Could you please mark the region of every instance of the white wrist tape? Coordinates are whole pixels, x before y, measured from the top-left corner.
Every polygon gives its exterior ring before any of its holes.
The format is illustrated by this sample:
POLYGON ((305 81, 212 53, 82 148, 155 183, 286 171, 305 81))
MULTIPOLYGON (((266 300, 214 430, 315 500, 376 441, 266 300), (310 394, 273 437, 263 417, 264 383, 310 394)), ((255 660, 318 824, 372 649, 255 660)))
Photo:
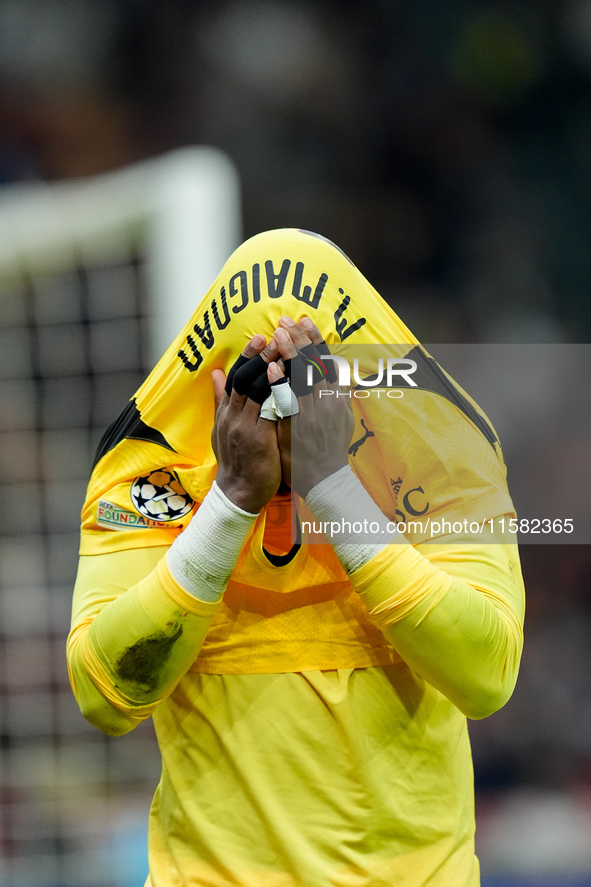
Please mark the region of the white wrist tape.
POLYGON ((323 531, 345 569, 349 573, 354 572, 370 560, 399 534, 388 529, 389 520, 381 511, 361 483, 350 467, 346 465, 319 483, 308 492, 304 503, 323 526, 323 531))
POLYGON ((249 513, 241 509, 229 500, 215 482, 187 527, 167 552, 168 567, 173 577, 182 588, 202 601, 215 602, 221 598, 247 537, 258 515, 249 513))
POLYGON ((278 383, 274 383, 271 388, 271 393, 266 399, 262 405, 260 414, 262 418, 275 421, 297 415, 299 411, 299 407, 296 395, 294 394, 288 381, 278 383))

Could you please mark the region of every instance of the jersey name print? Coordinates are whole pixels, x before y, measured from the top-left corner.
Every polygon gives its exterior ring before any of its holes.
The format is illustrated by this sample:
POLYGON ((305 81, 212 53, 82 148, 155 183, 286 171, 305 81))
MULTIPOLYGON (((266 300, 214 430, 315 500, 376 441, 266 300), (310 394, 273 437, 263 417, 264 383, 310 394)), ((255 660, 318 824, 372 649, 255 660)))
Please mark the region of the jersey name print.
MULTIPOLYGON (((323 270, 313 285, 304 283, 305 267, 302 262, 293 263, 286 257, 276 269, 272 258, 260 263, 255 262, 250 270, 241 269, 232 275, 226 285, 221 286, 218 305, 218 296, 214 297, 199 322, 193 322, 191 330, 187 335, 185 347, 179 350, 177 355, 185 367, 191 372, 195 372, 203 362, 203 349, 211 350, 216 342, 215 328, 220 332, 226 329, 235 316, 245 310, 250 302, 255 304, 261 301, 261 293, 271 299, 280 299, 289 285, 291 296, 300 303, 300 310, 318 309, 330 276, 323 270)), ((338 290, 341 298, 333 313, 334 329, 342 342, 367 323, 363 315, 349 322, 346 312, 351 300, 342 287, 338 290)))

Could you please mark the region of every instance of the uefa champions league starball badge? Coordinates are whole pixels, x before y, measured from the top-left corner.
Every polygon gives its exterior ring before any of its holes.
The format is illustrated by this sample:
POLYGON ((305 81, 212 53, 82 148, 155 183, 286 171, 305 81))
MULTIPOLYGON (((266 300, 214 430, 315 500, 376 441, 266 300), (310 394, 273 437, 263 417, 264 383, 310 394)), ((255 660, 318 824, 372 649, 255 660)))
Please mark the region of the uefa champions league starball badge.
POLYGON ((138 512, 151 520, 161 522, 168 522, 177 520, 183 517, 192 510, 194 503, 193 499, 184 490, 177 476, 172 470, 163 468, 152 471, 147 475, 136 478, 131 487, 131 499, 138 512))

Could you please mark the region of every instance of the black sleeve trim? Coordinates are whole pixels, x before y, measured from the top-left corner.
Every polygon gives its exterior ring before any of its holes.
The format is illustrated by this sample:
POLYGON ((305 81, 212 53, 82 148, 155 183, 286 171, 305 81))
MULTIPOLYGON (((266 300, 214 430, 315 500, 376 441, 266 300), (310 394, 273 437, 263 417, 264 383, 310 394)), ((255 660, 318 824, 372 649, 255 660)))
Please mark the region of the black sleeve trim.
POLYGON ((131 439, 144 441, 157 444, 170 451, 176 452, 163 435, 157 430, 147 425, 141 418, 134 398, 126 406, 114 422, 106 430, 98 446, 93 465, 93 469, 104 456, 124 439, 131 439))
MULTIPOLYGON (((459 408, 476 426, 493 448, 498 441, 495 432, 485 419, 473 406, 444 372, 439 364, 420 346, 415 346, 404 356, 417 362, 417 371, 414 376, 418 389, 426 390, 441 396, 459 408)), ((394 387, 412 390, 414 386, 410 386, 403 376, 399 378, 394 387)), ((381 388, 386 386, 376 385, 381 388)), ((370 376, 368 380, 374 378, 370 376)))

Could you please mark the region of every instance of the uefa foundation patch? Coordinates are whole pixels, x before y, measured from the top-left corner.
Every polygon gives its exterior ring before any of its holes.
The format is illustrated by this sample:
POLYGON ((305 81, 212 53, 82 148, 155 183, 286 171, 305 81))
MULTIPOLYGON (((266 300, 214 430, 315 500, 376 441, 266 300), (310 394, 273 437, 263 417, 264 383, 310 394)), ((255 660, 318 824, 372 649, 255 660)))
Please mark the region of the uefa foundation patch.
POLYGON ((191 511, 194 505, 194 501, 184 489, 175 473, 169 469, 158 469, 146 475, 136 478, 131 487, 130 493, 132 502, 139 514, 148 519, 160 523, 175 521, 181 519, 191 511))
POLYGON ((122 530, 141 529, 161 527, 161 522, 150 519, 141 515, 136 512, 128 511, 113 503, 106 500, 100 499, 98 504, 97 517, 97 524, 105 528, 122 530))

